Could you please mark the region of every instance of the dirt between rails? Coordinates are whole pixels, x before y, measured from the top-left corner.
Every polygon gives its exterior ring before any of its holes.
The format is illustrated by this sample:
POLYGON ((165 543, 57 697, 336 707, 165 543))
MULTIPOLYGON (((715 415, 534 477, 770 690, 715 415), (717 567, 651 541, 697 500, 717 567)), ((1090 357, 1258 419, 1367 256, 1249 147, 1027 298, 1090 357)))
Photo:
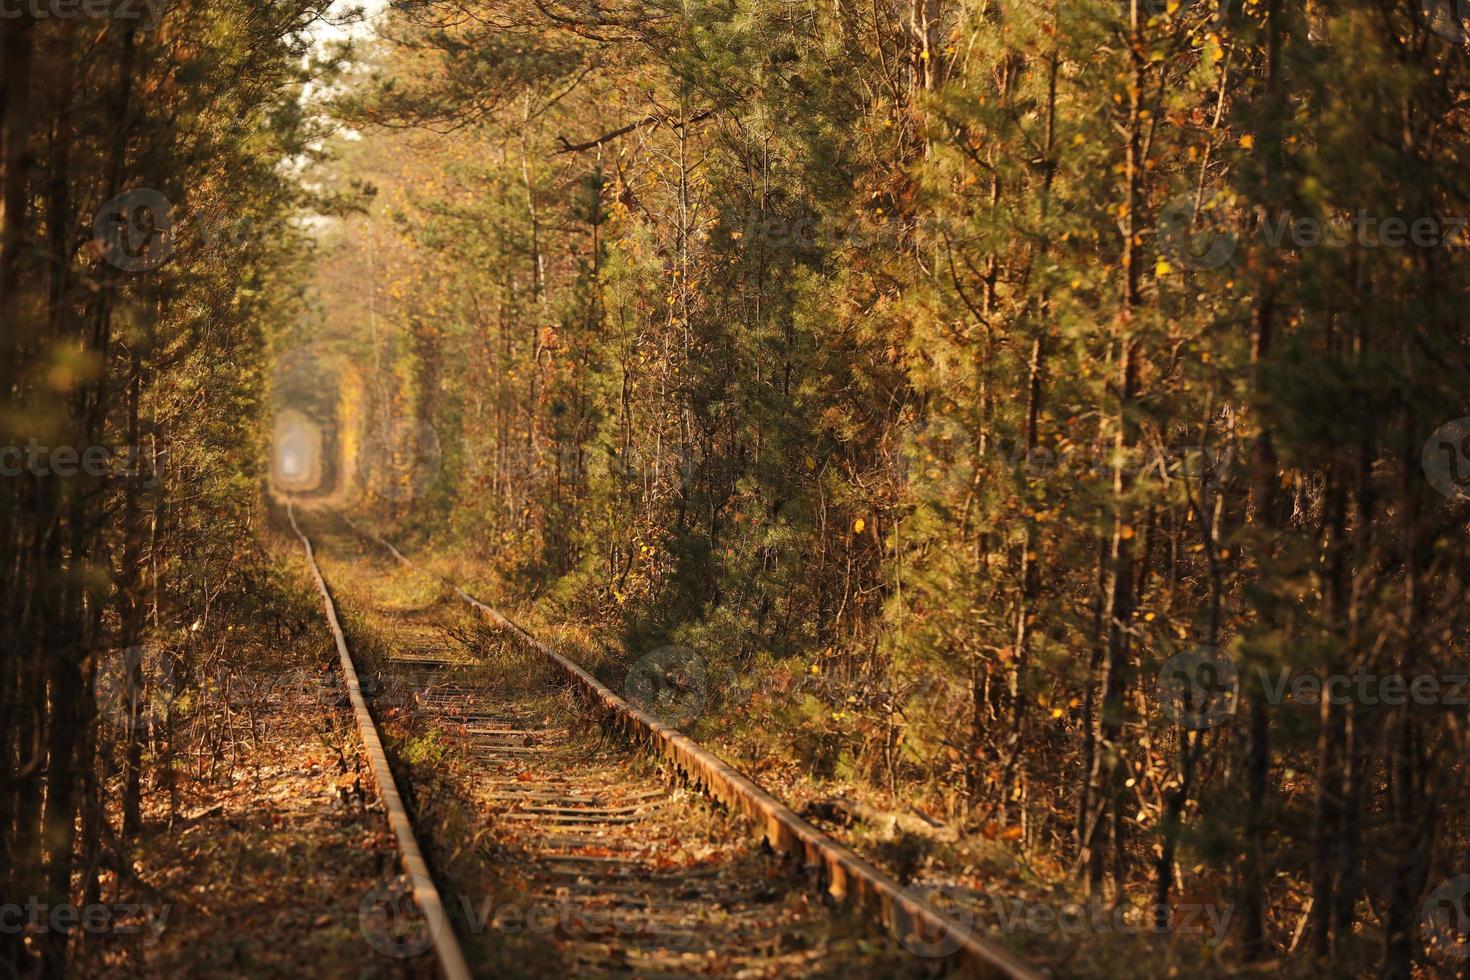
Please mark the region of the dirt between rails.
MULTIPOLYGON (((889 935, 833 904, 796 870, 778 864, 742 821, 671 781, 649 759, 590 725, 541 659, 497 637, 430 576, 411 572, 329 515, 310 515, 303 524, 339 607, 360 671, 371 676, 379 717, 405 775, 416 827, 434 865, 441 893, 473 967, 495 976, 903 977, 932 975, 940 964, 909 954, 889 935)), ((421 953, 434 924, 400 919, 368 939, 377 956, 421 953)), ((374 898, 396 913, 404 907, 401 884, 374 898)))

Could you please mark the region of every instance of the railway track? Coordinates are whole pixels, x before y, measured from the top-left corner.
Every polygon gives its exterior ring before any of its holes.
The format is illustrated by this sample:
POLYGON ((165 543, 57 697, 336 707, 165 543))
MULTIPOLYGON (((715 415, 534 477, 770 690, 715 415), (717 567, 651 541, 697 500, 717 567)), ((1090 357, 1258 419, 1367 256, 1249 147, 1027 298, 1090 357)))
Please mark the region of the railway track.
MULTIPOLYGON (((920 976, 932 973, 937 961, 925 961, 833 909, 811 884, 819 877, 830 898, 844 899, 900 937, 915 935, 923 949, 943 948, 956 954, 943 962, 973 976, 1039 977, 1030 967, 966 927, 945 918, 697 745, 628 704, 572 663, 481 602, 449 584, 465 607, 509 634, 550 672, 540 683, 491 683, 463 645, 454 644, 452 613, 435 603, 413 610, 383 611, 382 625, 391 635, 386 682, 471 759, 469 793, 494 822, 494 866, 514 904, 479 906, 473 927, 511 933, 537 965, 525 975, 812 977, 920 976), (687 786, 672 786, 651 757, 682 773, 687 786), (761 848, 737 824, 753 820, 769 847, 761 848), (699 788, 727 806, 712 809, 699 788)), ((440 897, 409 830, 409 845, 393 820, 417 905, 429 920, 442 971, 456 979, 458 945, 442 909, 457 905, 440 897)), ((408 569, 414 564, 385 541, 352 526, 352 533, 332 537, 332 554, 354 552, 357 570, 374 559, 361 545, 369 538, 408 569)), ((324 576, 292 510, 290 514, 324 598, 345 671, 351 662, 324 576)), ((365 744, 380 743, 354 679, 348 679, 365 744)))

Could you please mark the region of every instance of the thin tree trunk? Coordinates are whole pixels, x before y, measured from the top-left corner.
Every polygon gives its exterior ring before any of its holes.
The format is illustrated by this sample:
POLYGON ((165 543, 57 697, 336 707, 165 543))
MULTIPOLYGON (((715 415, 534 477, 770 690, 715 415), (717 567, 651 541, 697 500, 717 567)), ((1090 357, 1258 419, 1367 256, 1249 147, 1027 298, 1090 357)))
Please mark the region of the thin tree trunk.
POLYGON ((1130 670, 1130 643, 1134 607, 1135 534, 1129 500, 1134 480, 1128 459, 1137 442, 1136 400, 1139 370, 1139 342, 1135 335, 1134 313, 1140 302, 1141 253, 1138 234, 1141 217, 1143 166, 1143 132, 1142 103, 1146 64, 1142 33, 1145 17, 1140 0, 1131 0, 1129 18, 1131 78, 1126 138, 1121 307, 1116 322, 1117 376, 1117 408, 1114 419, 1113 517, 1101 628, 1105 636, 1100 713, 1094 753, 1091 795, 1095 814, 1087 830, 1084 850, 1090 888, 1099 888, 1107 871, 1110 852, 1113 883, 1121 890, 1126 860, 1125 824, 1121 813, 1122 772, 1119 755, 1130 670))
MULTIPOLYGON (((1244 691, 1250 710, 1250 733, 1246 766, 1247 806, 1241 899, 1245 956, 1249 960, 1262 960, 1269 954, 1269 940, 1265 929, 1266 907, 1265 890, 1270 871, 1267 865, 1266 844, 1269 828, 1267 816, 1271 757, 1270 725, 1265 691, 1256 683, 1244 691)), ((1251 355, 1253 375, 1253 422, 1256 427, 1251 466, 1251 510, 1259 532, 1256 545, 1262 553, 1257 563, 1265 566, 1279 522, 1277 457, 1265 412, 1264 368, 1272 347, 1278 270, 1276 255, 1266 255, 1255 311, 1251 355)), ((1266 23, 1267 112, 1256 144, 1265 147, 1268 203, 1275 199, 1272 181, 1278 152, 1282 105, 1280 54, 1282 30, 1281 0, 1268 0, 1266 23)), ((1267 609, 1261 616, 1260 632, 1270 636, 1274 625, 1274 610, 1267 609)))

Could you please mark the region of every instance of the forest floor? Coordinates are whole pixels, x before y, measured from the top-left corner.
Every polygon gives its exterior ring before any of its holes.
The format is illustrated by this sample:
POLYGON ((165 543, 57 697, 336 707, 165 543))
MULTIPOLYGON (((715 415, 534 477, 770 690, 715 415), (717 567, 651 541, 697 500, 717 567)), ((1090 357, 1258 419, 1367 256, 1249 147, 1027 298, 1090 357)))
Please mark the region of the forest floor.
POLYGON ((144 928, 82 945, 73 975, 95 977, 277 977, 300 976, 392 978, 433 976, 431 962, 366 956, 360 921, 361 898, 398 868, 395 843, 367 780, 357 777, 358 744, 347 712, 337 699, 294 683, 263 693, 250 708, 258 713, 229 732, 220 761, 191 772, 195 760, 180 760, 177 819, 170 821, 168 792, 145 795, 144 831, 133 861, 134 878, 117 886, 116 908, 132 903, 145 909, 144 928))

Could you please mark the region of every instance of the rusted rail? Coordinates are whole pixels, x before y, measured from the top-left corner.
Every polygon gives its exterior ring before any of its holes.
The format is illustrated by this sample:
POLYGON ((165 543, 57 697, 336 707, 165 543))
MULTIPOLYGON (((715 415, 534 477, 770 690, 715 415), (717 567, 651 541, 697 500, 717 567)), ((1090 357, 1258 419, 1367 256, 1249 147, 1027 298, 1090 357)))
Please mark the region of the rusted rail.
POLYGON ((411 884, 414 902, 422 913, 430 931, 432 947, 446 980, 471 980, 471 973, 429 869, 416 840, 410 820, 401 799, 375 724, 362 695, 356 671, 337 614, 334 602, 316 560, 311 543, 297 525, 292 504, 287 501, 287 514, 292 528, 302 543, 310 569, 323 599, 326 614, 338 653, 357 726, 368 756, 373 775, 398 844, 402 866, 411 884))
MULTIPOLYGON (((849 849, 800 817, 759 785, 681 733, 632 706, 575 663, 543 643, 507 617, 446 580, 445 584, 480 614, 556 664, 587 703, 607 717, 630 738, 674 765, 694 784, 725 805, 753 820, 775 852, 801 861, 808 867, 821 869, 831 895, 865 912, 903 939, 916 941, 929 948, 953 944, 958 965, 969 975, 1027 980, 1042 980, 1042 973, 963 923, 947 916, 849 849)), ((407 568, 419 568, 389 542, 342 516, 357 532, 377 542, 407 568)))

